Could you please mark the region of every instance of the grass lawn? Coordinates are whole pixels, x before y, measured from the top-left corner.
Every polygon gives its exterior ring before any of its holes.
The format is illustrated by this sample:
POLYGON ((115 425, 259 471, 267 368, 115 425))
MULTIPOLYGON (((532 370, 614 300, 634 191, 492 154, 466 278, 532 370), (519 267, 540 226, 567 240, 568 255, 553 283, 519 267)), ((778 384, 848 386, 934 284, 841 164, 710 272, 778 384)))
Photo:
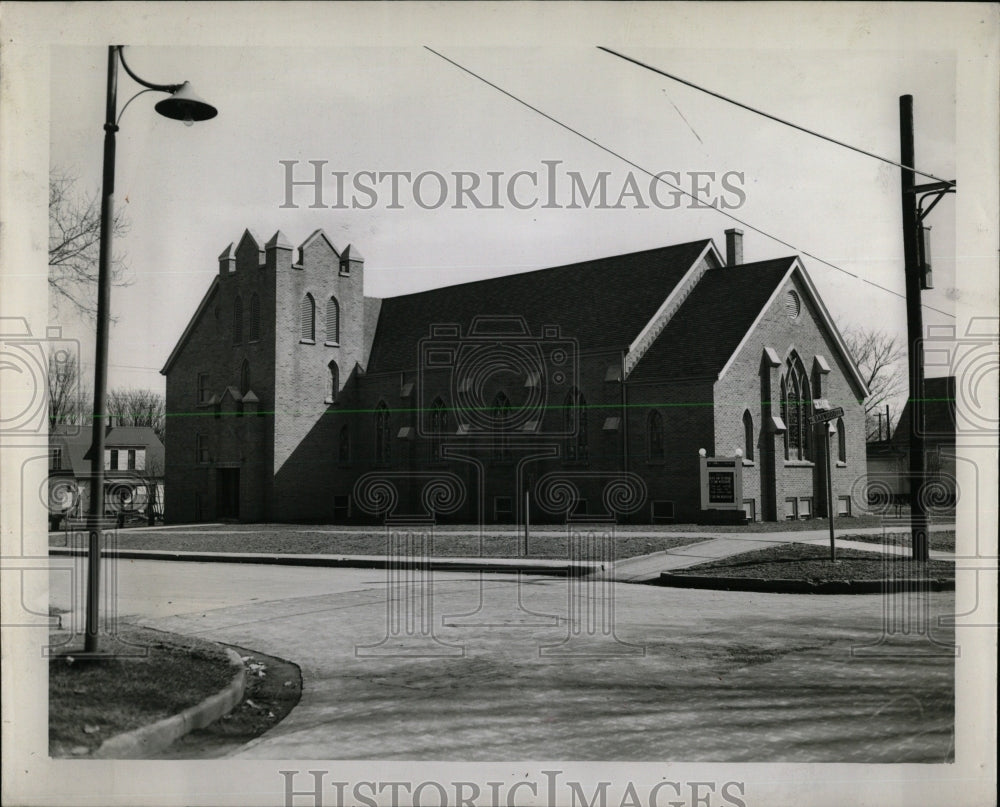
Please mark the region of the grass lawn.
MULTIPOLYGON (((882 535, 838 535, 837 537, 846 540, 868 543, 880 544, 884 543, 895 546, 911 546, 911 532, 889 532, 882 535)), ((955 552, 955 530, 950 530, 929 532, 929 547, 933 550, 955 552)))
POLYGON ((95 750, 108 738, 178 713, 220 690, 230 682, 234 672, 223 649, 214 643, 149 629, 131 627, 121 630, 120 641, 104 637, 99 650, 119 652, 123 655, 99 660, 80 660, 72 655, 83 650, 82 636, 62 646, 70 634, 56 631, 51 634, 51 643, 60 645, 49 665, 49 732, 50 754, 54 757, 83 756, 95 750))
POLYGON ((886 556, 860 550, 838 549, 836 563, 829 561, 829 547, 803 544, 789 544, 776 546, 690 567, 676 571, 677 575, 687 574, 700 576, 754 578, 769 580, 801 580, 818 582, 921 578, 954 579, 954 563, 950 561, 932 560, 925 562, 915 562, 904 556, 886 556))
MULTIPOLYGON (((118 549, 252 553, 359 555, 384 555, 386 551, 386 533, 374 531, 335 532, 294 525, 232 525, 227 528, 158 531, 142 533, 124 532, 118 536, 118 549)), ((513 558, 522 557, 522 538, 514 535, 484 535, 482 548, 478 537, 441 533, 434 535, 433 554, 440 557, 492 557, 513 558)), ((616 558, 634 557, 699 542, 704 539, 698 537, 634 536, 618 534, 615 543, 616 558)), ((566 559, 570 556, 565 532, 551 532, 531 535, 526 558, 566 559)), ((53 545, 66 545, 63 537, 54 537, 53 545)))
MULTIPOLYGON (((669 533, 686 532, 735 533, 764 533, 827 530, 830 522, 825 518, 810 518, 812 519, 786 520, 774 522, 753 522, 744 526, 730 525, 708 525, 686 524, 648 526, 650 525, 625 525, 617 527, 620 531, 625 532, 632 530, 662 530, 669 533)), ((881 527, 886 519, 881 516, 864 515, 866 516, 835 517, 834 522, 835 529, 839 532, 862 528, 881 527)), ((953 524, 953 518, 946 523, 953 524)))

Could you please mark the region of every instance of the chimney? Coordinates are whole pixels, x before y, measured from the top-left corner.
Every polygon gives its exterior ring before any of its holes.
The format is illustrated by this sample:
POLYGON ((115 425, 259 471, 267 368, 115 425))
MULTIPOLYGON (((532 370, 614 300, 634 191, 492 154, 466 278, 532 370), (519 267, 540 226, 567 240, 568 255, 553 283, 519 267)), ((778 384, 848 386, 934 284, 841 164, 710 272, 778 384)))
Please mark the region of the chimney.
POLYGON ((725 231, 726 241, 726 266, 735 266, 743 263, 743 245, 742 241, 743 231, 737 228, 732 228, 725 231))

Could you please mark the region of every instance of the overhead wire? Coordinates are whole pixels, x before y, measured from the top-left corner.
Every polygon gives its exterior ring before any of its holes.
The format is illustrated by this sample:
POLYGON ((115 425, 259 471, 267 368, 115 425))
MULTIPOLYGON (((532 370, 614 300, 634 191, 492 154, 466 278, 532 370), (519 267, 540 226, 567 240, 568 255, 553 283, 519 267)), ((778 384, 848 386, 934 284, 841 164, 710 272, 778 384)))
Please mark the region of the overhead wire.
MULTIPOLYGON (((463 65, 424 44, 425 49, 483 83, 553 123, 588 142, 655 180, 755 232, 798 253, 873 287, 905 300, 904 294, 862 277, 786 241, 725 210, 707 204, 695 195, 665 180, 662 176, 647 169, 601 143, 517 96, 463 65)), ((922 302, 923 307, 954 319, 955 315, 922 302)))
POLYGON ((929 173, 901 163, 823 134, 748 105, 660 69, 604 46, 596 46, 601 50, 716 98, 758 115, 805 133, 891 165, 931 179, 951 185, 955 184, 953 180, 946 180, 929 173))

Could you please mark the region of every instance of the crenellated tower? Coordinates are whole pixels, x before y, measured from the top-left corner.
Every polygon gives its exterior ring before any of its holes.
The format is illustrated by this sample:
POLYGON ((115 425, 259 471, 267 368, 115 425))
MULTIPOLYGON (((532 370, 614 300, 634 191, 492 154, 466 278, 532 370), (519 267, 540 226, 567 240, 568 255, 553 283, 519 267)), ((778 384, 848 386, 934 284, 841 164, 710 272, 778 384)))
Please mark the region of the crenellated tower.
POLYGON ((340 252, 322 230, 316 230, 296 249, 279 230, 266 242, 249 229, 219 254, 217 276, 166 365, 168 411, 191 416, 170 418, 171 511, 176 521, 233 518, 249 521, 277 518, 329 518, 330 501, 303 492, 301 473, 330 477, 338 474, 337 440, 345 418, 340 415, 360 367, 366 364, 366 302, 363 294, 364 261, 357 249, 349 245, 340 252))

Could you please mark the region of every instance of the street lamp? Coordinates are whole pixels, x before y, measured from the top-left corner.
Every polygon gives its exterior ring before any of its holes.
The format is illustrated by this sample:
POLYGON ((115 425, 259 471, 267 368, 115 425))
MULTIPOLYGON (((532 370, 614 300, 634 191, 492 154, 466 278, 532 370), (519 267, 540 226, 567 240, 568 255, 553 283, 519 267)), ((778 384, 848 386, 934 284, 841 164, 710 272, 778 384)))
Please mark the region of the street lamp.
POLYGON ((104 510, 104 461, 108 343, 110 319, 110 268, 111 264, 114 202, 116 133, 120 118, 117 108, 117 81, 119 61, 132 79, 145 88, 127 101, 122 112, 135 97, 149 91, 169 92, 170 97, 155 104, 156 111, 165 117, 182 121, 187 125, 215 117, 218 110, 195 95, 188 83, 164 85, 147 82, 135 74, 124 60, 122 45, 113 45, 108 50, 107 92, 102 185, 94 395, 91 455, 91 491, 87 518, 88 542, 88 571, 86 604, 85 653, 97 653, 98 647, 101 536, 105 525, 104 510))

